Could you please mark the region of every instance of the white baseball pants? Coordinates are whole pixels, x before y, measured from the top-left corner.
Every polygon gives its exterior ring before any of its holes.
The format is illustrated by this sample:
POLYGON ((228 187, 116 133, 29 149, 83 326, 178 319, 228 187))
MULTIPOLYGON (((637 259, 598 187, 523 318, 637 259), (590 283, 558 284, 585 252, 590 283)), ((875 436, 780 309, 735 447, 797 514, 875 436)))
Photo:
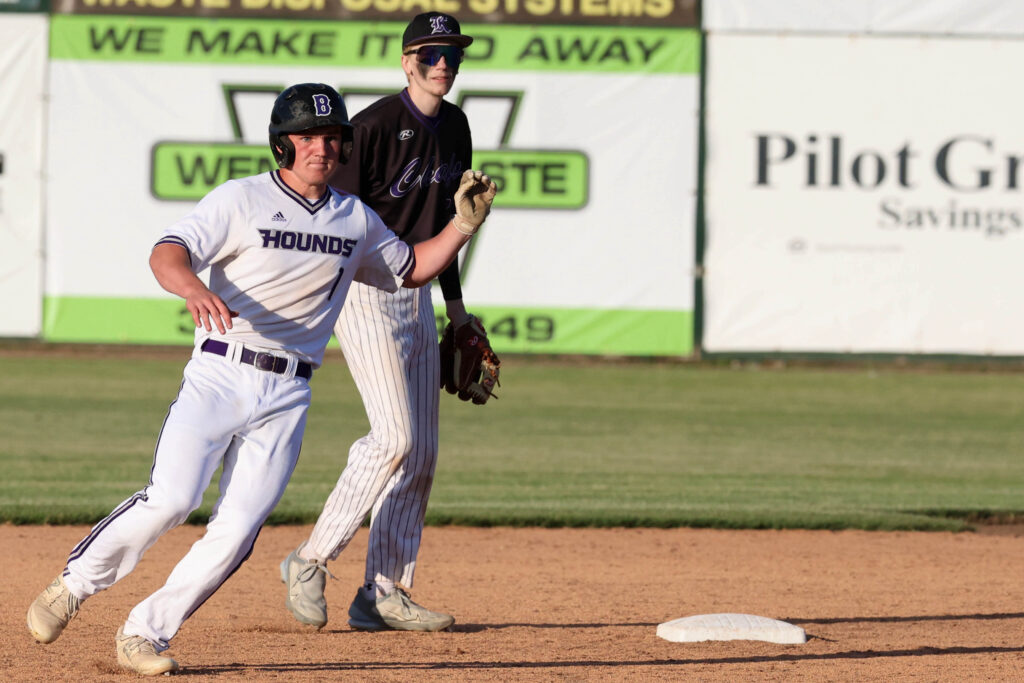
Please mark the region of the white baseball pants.
POLYGON ((123 629, 126 634, 143 636, 163 651, 186 619, 219 588, 250 554, 261 526, 282 495, 298 458, 310 397, 308 382, 289 373, 275 374, 196 350, 184 371, 184 379, 176 401, 171 406, 158 439, 149 485, 119 505, 73 549, 63 576, 71 592, 82 600, 109 587, 132 571, 144 553, 162 534, 184 522, 189 514, 198 507, 217 467, 223 462, 219 496, 204 536, 196 542, 172 571, 164 586, 133 609, 123 629))

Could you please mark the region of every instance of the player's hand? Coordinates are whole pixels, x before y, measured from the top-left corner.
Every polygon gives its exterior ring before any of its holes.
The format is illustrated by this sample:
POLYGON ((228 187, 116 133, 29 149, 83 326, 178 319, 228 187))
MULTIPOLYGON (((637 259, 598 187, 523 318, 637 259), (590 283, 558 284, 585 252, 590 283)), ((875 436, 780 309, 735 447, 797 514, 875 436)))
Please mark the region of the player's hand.
POLYGON ((196 327, 204 327, 207 332, 212 331, 214 325, 222 335, 232 327, 232 318, 237 317, 238 313, 229 309, 219 296, 205 288, 185 297, 186 306, 193 318, 196 327))
POLYGON ((456 212, 453 221, 454 227, 465 235, 474 235, 488 215, 496 193, 496 185, 488 176, 480 171, 466 170, 461 177, 460 184, 454 196, 456 212))

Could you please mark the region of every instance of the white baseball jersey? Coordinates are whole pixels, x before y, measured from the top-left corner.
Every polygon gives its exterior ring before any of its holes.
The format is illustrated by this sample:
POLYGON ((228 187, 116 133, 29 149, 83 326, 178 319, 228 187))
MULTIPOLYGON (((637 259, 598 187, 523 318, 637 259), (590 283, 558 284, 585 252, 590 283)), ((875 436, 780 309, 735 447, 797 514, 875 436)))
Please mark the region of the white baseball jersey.
MULTIPOLYGON (((194 273, 210 267, 209 286, 237 316, 224 336, 215 332, 212 336, 258 348, 288 351, 317 368, 353 279, 395 293, 414 265, 412 249, 386 228, 376 213, 355 197, 332 189, 313 204, 286 185, 277 170, 262 175, 228 181, 209 193, 188 216, 165 230, 158 243, 177 243, 189 252, 194 273)), ((200 326, 196 331, 197 342, 212 335, 200 326)))

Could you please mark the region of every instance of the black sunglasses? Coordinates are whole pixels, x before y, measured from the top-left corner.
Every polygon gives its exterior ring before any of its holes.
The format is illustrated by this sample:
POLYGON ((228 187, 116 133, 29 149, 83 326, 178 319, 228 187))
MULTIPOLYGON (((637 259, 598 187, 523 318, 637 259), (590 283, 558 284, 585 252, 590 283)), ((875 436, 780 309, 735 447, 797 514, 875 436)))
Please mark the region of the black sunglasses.
POLYGON ((419 48, 410 50, 405 53, 406 55, 416 54, 418 62, 431 66, 437 65, 443 56, 447 64, 451 68, 457 68, 463 59, 464 51, 461 47, 453 45, 428 45, 419 48))

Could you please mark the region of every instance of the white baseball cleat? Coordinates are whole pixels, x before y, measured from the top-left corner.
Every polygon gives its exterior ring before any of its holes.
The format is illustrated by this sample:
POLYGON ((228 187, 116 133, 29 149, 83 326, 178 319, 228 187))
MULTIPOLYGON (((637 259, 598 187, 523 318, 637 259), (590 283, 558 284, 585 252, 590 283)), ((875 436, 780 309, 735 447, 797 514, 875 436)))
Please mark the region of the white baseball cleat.
POLYGON ((115 637, 115 643, 118 662, 122 667, 143 675, 151 676, 167 674, 178 670, 179 666, 175 659, 158 654, 153 643, 141 636, 125 635, 121 626, 115 637))
POLYGON ((451 615, 433 611, 414 602, 406 591, 397 587, 389 593, 372 601, 365 597, 362 589, 358 590, 349 610, 349 623, 353 628, 372 631, 387 630, 420 631, 439 631, 449 628, 455 621, 451 615))
POLYGON ((305 542, 285 558, 280 565, 281 580, 286 584, 287 590, 284 604, 299 622, 320 629, 327 623, 327 607, 324 594, 326 578, 330 573, 324 561, 304 560, 298 554, 305 542))
POLYGON ((71 619, 76 616, 80 608, 80 600, 71 593, 63 581, 63 577, 59 575, 53 581, 31 604, 27 614, 27 626, 33 637, 40 643, 51 643, 58 638, 71 619))

